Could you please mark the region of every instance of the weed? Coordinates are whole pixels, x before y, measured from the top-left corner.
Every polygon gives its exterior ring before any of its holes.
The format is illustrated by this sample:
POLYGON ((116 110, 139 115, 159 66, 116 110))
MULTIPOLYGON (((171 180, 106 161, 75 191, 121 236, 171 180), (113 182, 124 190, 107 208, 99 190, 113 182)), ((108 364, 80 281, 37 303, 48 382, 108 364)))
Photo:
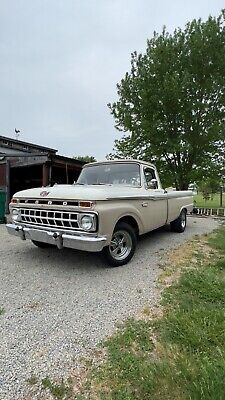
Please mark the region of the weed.
POLYGON ((149 306, 147 305, 146 305, 143 310, 144 311, 142 311, 145 316, 150 316, 151 314, 151 310, 149 306))
POLYGON ((0 315, 2 315, 6 312, 5 311, 4 309, 0 307, 0 315))
POLYGON ((70 383, 71 382, 65 382, 63 379, 59 384, 51 382, 51 380, 47 377, 42 380, 42 385, 44 389, 49 389, 53 397, 58 400, 68 400, 74 398, 72 389, 70 383))
POLYGON ((28 377, 28 381, 27 379, 28 384, 32 386, 37 384, 38 382, 38 378, 36 376, 32 375, 29 379, 28 377))

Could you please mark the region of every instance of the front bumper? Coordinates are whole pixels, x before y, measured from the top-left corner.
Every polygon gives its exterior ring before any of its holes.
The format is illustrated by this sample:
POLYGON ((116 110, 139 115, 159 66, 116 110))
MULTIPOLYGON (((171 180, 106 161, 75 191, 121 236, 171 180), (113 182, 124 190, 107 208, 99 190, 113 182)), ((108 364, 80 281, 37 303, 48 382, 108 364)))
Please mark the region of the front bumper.
POLYGON ((17 236, 24 240, 28 239, 55 245, 60 249, 64 247, 93 252, 97 252, 101 251, 107 242, 107 238, 103 236, 101 237, 85 235, 85 233, 80 234, 76 234, 59 231, 55 230, 48 231, 48 230, 30 227, 13 224, 7 224, 6 226, 9 234, 17 236))

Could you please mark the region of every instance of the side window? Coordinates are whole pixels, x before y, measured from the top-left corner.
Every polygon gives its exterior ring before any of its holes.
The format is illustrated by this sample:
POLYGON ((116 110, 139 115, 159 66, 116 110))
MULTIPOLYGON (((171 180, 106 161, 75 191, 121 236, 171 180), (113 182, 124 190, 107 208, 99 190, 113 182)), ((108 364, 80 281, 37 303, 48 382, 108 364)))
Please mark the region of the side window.
POLYGON ((154 169, 149 168, 145 168, 144 171, 145 180, 147 188, 150 189, 156 189, 158 188, 158 184, 156 178, 154 169), (155 180, 155 182, 153 181, 151 180, 155 180))

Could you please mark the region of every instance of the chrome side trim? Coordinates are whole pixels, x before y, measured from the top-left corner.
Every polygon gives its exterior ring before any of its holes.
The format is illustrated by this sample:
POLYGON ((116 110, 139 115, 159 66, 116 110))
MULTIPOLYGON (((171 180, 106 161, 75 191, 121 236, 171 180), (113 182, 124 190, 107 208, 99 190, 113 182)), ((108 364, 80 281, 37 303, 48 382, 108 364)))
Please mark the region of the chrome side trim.
POLYGON ((145 196, 126 196, 122 197, 108 198, 106 200, 114 201, 119 200, 119 201, 124 200, 145 200, 154 201, 161 200, 165 200, 167 199, 167 195, 161 196, 151 196, 147 195, 145 196))
POLYGON ((193 197, 192 192, 184 194, 183 192, 179 193, 179 190, 178 192, 168 193, 162 193, 158 195, 157 194, 153 195, 155 194, 150 195, 148 194, 140 196, 127 196, 119 197, 107 198, 106 200, 116 201, 117 200, 121 201, 122 200, 148 200, 152 201, 163 200, 178 198, 187 197, 193 197))

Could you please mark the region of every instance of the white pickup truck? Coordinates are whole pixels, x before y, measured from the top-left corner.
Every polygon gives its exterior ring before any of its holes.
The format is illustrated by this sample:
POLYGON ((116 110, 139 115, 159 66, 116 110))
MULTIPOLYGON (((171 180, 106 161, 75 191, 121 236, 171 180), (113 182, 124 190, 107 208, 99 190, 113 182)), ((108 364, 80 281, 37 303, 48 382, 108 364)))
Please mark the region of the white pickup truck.
POLYGON ((111 266, 120 266, 126 264, 132 257, 135 251, 138 236, 170 223, 171 229, 177 232, 183 232, 186 227, 187 213, 192 211, 193 205, 192 191, 168 191, 163 189, 155 166, 149 163, 136 160, 120 160, 91 163, 84 166, 77 182, 71 185, 55 185, 51 187, 34 188, 18 192, 14 195, 10 204, 11 223, 6 224, 9 233, 18 236, 23 240, 29 239, 38 247, 56 246, 60 249, 64 247, 94 252, 102 251, 107 260, 107 264, 111 266))

